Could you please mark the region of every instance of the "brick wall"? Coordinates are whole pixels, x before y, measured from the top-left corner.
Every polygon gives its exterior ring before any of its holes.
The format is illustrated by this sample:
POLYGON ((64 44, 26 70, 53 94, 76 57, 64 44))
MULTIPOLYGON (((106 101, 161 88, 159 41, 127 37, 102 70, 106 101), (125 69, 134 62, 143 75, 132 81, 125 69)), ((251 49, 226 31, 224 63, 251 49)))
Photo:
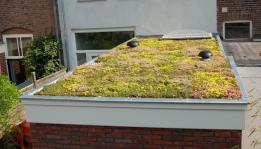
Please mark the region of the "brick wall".
POLYGON ((2 41, 2 34, 12 34, 27 33, 31 33, 36 37, 43 35, 54 34, 55 32, 55 26, 53 6, 53 0, 1 0, 0 3, 0 44, 2 41))
POLYGON ((6 74, 6 66, 5 57, 5 53, 0 53, 0 74, 6 74))
POLYGON ((243 20, 249 20, 253 21, 253 34, 261 34, 261 1, 259 0, 217 0, 217 6, 218 10, 217 14, 218 30, 220 32, 222 32, 222 25, 224 21, 243 20), (222 7, 226 7, 228 8, 228 12, 226 13, 222 13, 222 7))
POLYGON ((60 149, 64 148, 73 149, 83 148, 94 149, 229 149, 234 146, 238 146, 240 149, 241 143, 241 131, 235 130, 200 130, 178 129, 169 129, 147 128, 114 127, 92 126, 65 125, 43 124, 37 124, 35 123, 31 125, 33 137, 33 145, 35 149, 60 149))

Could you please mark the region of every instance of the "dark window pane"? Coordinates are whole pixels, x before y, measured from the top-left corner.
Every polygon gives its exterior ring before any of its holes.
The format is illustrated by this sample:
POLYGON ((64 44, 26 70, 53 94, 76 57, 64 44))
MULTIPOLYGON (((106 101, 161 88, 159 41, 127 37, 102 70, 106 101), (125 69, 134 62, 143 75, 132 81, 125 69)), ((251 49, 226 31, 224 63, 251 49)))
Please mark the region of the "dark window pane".
POLYGON ((17 84, 17 85, 24 82, 26 79, 26 69, 24 65, 23 64, 22 59, 8 59, 7 62, 8 66, 8 70, 10 79, 13 83, 17 84))
POLYGON ((248 22, 243 22, 241 23, 226 23, 225 26, 225 31, 226 39, 231 39, 246 38, 246 39, 250 38, 250 23, 248 22))
POLYGON ((30 37, 22 37, 21 39, 23 51, 23 55, 25 55, 26 52, 28 47, 29 47, 29 45, 32 40, 32 38, 30 37))
POLYGON ((77 50, 98 50, 107 49, 111 49, 120 44, 134 37, 134 32, 132 31, 123 31, 121 32, 106 32, 88 33, 76 33, 76 44, 77 50))
POLYGON ((82 64, 86 63, 86 53, 77 53, 77 63, 78 65, 82 65, 82 64))
POLYGON ((17 38, 9 38, 5 39, 7 40, 8 56, 20 56, 18 52, 17 42, 17 38))

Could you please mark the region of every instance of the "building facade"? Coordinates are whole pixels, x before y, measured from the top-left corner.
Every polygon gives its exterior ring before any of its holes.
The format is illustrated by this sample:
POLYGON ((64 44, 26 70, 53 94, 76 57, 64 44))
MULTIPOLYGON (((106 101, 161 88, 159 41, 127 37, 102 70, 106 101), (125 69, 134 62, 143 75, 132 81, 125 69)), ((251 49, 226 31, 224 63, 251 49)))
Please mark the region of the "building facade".
MULTIPOLYGON (((219 33, 226 39, 251 39, 255 34, 259 34, 259 28, 258 21, 256 21, 258 8, 253 12, 254 17, 244 17, 245 10, 233 12, 234 16, 229 17, 235 8, 231 7, 235 3, 243 6, 244 1, 233 1, 229 2, 220 0, 188 0, 184 1, 174 0, 167 0, 163 1, 155 0, 126 1, 112 0, 59 0, 58 2, 61 33, 63 39, 65 63, 71 70, 78 65, 85 63, 115 46, 120 43, 136 36, 148 36, 161 35, 176 30, 202 30, 214 33, 219 33)), ((32 132, 35 137, 33 143, 35 147, 40 148, 54 147, 61 148, 65 146, 71 148, 85 147, 94 148, 135 148, 139 149, 154 148, 197 148, 201 149, 208 148, 226 149, 235 148, 241 148, 241 143, 242 129, 236 129, 234 124, 230 129, 216 129, 204 127, 204 129, 194 128, 187 129, 179 128, 166 128, 140 127, 116 127, 122 125, 79 125, 79 121, 84 120, 91 123, 93 120, 83 118, 74 124, 65 122, 42 123, 39 119, 32 123, 32 132)), ((97 110, 94 115, 90 117, 97 117, 97 110)), ((108 117, 97 121, 101 122, 108 117)), ((113 122, 120 121, 116 118, 113 122)), ((79 106, 74 108, 79 110, 79 106)), ((86 114, 91 112, 82 112, 86 114)), ((258 5, 258 1, 254 2, 258 5)), ((251 2, 251 6, 255 7, 251 2)), ((177 118, 172 115, 174 119, 177 118)))
MULTIPOLYGON (((18 84, 27 79, 26 68, 23 66, 22 61, 26 47, 32 39, 43 35, 58 34, 60 27, 63 44, 65 63, 68 68, 72 69, 78 65, 83 64, 119 44, 136 36, 143 36, 162 35, 174 30, 202 30, 214 33, 220 33, 224 38, 229 40, 242 39, 251 39, 261 34, 261 17, 260 13, 261 3, 259 0, 188 0, 184 1, 176 0, 97 0, 57 0, 58 10, 56 10, 56 1, 50 0, 39 0, 35 1, 31 0, 18 1, 14 0, 0 0, 0 73, 7 74, 12 81, 18 84)), ((229 148, 236 146, 240 148, 241 144, 241 130, 190 129, 150 128, 117 127, 109 126, 87 126, 68 124, 46 124, 32 123, 32 130, 34 138, 34 146, 40 148, 58 148, 67 147, 72 148, 77 147, 104 148, 171 148, 175 142, 175 148, 189 148, 193 145, 198 148, 229 148)))
POLYGON ((118 35, 108 35, 106 39, 98 39, 92 37, 104 36, 104 32, 109 33, 116 32, 120 34, 127 31, 130 32, 129 37, 135 36, 162 35, 174 30, 202 30, 214 33, 219 33, 227 40, 251 40, 260 36, 261 32, 261 10, 261 2, 258 0, 188 0, 185 1, 171 0, 160 1, 156 0, 129 1, 107 0, 60 0, 59 6, 61 26, 63 34, 64 50, 65 48, 64 55, 67 66, 71 69, 94 58, 98 55, 107 51, 107 47, 93 47, 93 45, 87 48, 87 45, 96 41, 110 40, 113 37, 118 35))
POLYGON ((210 32, 217 32, 216 7, 216 0, 188 0, 184 1, 176 0, 166 0, 162 1, 156 0, 128 1, 110 0, 60 0, 59 9, 62 34, 64 38, 65 52, 65 61, 67 62, 67 66, 71 69, 80 64, 88 61, 100 54, 107 51, 107 47, 92 46, 88 47, 80 45, 85 43, 79 41, 85 40, 87 45, 98 40, 103 41, 116 36, 122 39, 126 39, 126 33, 128 37, 137 36, 158 35, 162 35, 174 30, 184 30, 189 29, 204 30, 210 32), (104 36, 104 39, 93 38, 93 36, 104 36), (105 31, 110 35, 103 35, 105 31))
POLYGON ((260 40, 261 30, 261 1, 259 0, 217 0, 217 21, 218 31, 222 34, 224 38, 229 39, 254 39, 259 38, 260 40))
POLYGON ((38 1, 30 0, 19 1, 13 0, 1 0, 0 3, 0 66, 0 72, 9 76, 10 80, 17 84, 19 84, 23 82, 27 79, 28 75, 26 68, 23 64, 22 60, 29 42, 34 38, 39 37, 45 35, 53 35, 57 34, 58 30, 56 15, 56 1, 50 0, 36 0, 38 1))

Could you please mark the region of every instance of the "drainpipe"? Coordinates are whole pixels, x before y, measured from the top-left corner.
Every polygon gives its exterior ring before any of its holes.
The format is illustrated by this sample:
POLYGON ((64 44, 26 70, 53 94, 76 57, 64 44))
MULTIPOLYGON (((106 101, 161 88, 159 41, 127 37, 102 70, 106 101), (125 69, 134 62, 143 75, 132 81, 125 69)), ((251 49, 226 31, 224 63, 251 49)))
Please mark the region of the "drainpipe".
POLYGON ((67 48, 67 41, 66 43, 67 35, 65 30, 66 28, 64 16, 64 7, 63 0, 57 0, 58 15, 59 21, 60 31, 60 35, 62 43, 63 53, 64 64, 67 69, 69 68, 69 58, 67 48))
MULTIPOLYGON (((55 27, 54 25, 55 31, 55 36, 58 41, 61 41, 61 36, 59 28, 59 22, 58 17, 59 19, 58 14, 58 9, 57 0, 53 0, 53 9, 54 23, 55 27)), ((62 53, 63 55, 63 51, 58 51, 58 55, 60 60, 60 64, 64 64, 64 59, 62 53)))
POLYGON ((56 38, 57 40, 61 40, 60 37, 59 24, 57 8, 58 7, 57 4, 57 0, 53 0, 53 8, 54 18, 55 32, 56 38))

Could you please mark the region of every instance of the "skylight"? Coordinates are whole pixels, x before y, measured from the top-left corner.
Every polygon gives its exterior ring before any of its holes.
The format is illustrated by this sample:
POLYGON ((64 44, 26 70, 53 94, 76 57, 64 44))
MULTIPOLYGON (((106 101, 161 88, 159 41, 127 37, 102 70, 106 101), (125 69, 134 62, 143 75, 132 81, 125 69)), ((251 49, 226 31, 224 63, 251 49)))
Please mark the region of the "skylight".
POLYGON ((212 34, 205 31, 197 30, 175 30, 177 31, 173 31, 168 33, 164 35, 163 35, 162 39, 204 39, 211 38, 212 36, 212 34))

